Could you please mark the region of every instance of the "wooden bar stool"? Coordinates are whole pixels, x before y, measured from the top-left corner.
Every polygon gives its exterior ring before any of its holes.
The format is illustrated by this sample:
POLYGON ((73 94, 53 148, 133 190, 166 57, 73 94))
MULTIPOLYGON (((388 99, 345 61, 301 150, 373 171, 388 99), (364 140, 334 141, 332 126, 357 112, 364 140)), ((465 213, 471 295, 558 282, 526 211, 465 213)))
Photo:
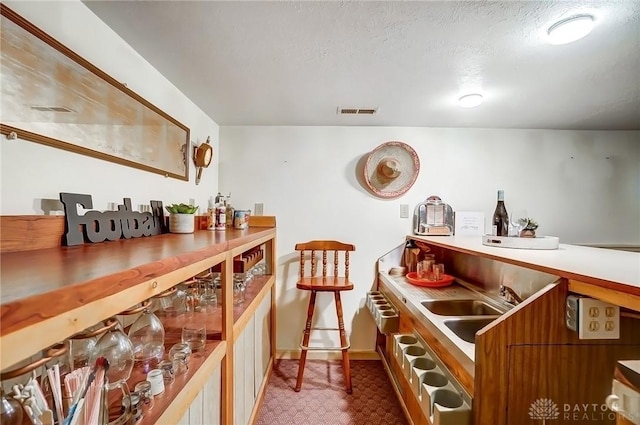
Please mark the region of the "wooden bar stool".
POLYGON ((308 350, 329 350, 342 351, 342 358, 347 394, 352 392, 348 349, 350 345, 347 339, 344 327, 342 306, 340 292, 353 289, 353 283, 349 281, 349 252, 355 251, 355 245, 329 240, 319 240, 296 244, 295 250, 300 251, 300 270, 299 279, 296 285, 298 289, 311 291, 308 308, 306 323, 301 344, 301 354, 295 391, 300 392, 306 359, 308 350), (338 328, 328 328, 312 327, 312 322, 317 292, 333 292, 338 320, 338 328), (311 330, 326 330, 339 331, 340 337, 340 347, 309 347, 309 342, 311 330), (333 275, 327 275, 327 252, 333 252, 333 275), (316 251, 322 251, 322 276, 317 276, 317 264, 316 251), (305 272, 305 253, 310 251, 311 271, 307 276, 305 272), (344 257, 342 277, 339 268, 340 256, 344 257))

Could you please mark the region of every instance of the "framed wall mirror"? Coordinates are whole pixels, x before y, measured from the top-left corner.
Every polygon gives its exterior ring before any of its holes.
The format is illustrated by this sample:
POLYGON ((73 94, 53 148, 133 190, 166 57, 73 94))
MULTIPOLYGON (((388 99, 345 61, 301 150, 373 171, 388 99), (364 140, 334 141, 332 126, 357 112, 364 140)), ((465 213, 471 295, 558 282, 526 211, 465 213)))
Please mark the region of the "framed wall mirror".
POLYGON ((1 9, 0 116, 0 133, 8 135, 14 133, 19 138, 59 148, 183 180, 188 181, 189 129, 63 45, 1 3, 1 9))

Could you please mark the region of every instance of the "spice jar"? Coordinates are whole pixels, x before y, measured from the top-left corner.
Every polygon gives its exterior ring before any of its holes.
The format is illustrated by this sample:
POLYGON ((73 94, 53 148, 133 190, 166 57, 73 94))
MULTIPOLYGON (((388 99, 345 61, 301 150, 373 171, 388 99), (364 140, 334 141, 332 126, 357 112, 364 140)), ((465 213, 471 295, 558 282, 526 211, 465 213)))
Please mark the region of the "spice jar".
POLYGON ((173 366, 173 371, 176 376, 184 373, 188 370, 188 366, 186 358, 186 354, 183 352, 175 352, 172 358, 173 366))

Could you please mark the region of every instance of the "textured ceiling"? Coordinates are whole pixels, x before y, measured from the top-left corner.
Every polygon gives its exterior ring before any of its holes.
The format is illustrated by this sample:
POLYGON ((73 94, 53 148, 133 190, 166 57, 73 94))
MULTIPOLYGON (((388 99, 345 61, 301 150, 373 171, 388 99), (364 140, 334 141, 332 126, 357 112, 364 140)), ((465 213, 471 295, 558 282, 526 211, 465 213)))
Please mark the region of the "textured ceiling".
POLYGON ((640 0, 608 1, 424 1, 420 2, 254 1, 86 1, 86 5, 216 122, 220 125, 355 125, 577 129, 640 129, 640 0), (581 13, 594 14, 597 26, 585 39, 558 47, 545 42, 546 29, 557 20, 581 13), (486 102, 476 109, 460 109, 455 101, 466 92, 483 92, 486 102), (374 116, 343 116, 335 113, 338 107, 380 108, 374 116))

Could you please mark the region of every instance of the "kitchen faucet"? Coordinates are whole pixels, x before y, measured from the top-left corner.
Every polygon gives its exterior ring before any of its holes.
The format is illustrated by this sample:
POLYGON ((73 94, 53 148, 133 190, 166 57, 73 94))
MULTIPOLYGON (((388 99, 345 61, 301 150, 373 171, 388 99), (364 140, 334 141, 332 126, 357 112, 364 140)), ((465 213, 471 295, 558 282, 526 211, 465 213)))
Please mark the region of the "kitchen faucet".
POLYGON ((517 294, 511 287, 506 286, 501 283, 500 285, 499 292, 500 296, 504 298, 506 302, 516 305, 523 301, 522 297, 517 294))

